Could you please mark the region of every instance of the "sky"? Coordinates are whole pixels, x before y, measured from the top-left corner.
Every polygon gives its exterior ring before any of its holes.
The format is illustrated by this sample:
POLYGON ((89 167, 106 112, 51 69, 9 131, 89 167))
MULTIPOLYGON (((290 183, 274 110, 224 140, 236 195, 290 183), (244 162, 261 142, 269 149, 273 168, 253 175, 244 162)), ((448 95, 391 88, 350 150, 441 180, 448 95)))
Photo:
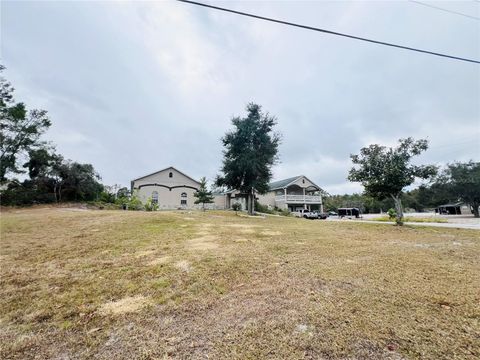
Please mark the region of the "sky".
MULTIPOLYGON (((245 115, 245 107, 250 101, 259 104, 279 121, 276 128, 282 135, 278 163, 273 169, 273 181, 302 174, 332 194, 360 192, 362 186, 345 180, 352 164, 349 156, 372 143, 394 146, 400 137, 428 138, 431 147, 415 162, 441 165, 453 161, 480 160, 480 65, 366 43, 344 38, 256 20, 174 1, 153 2, 71 1, 43 2, 1 1, 1 61, 7 68, 3 74, 15 87, 15 99, 26 103, 28 107, 48 110, 53 125, 45 135, 66 158, 94 165, 104 184, 129 186, 132 179, 172 166, 197 179, 203 176, 212 181, 220 169, 222 158, 221 138, 231 127, 231 117, 245 115)), ((335 2, 269 1, 219 1, 211 4, 335 31, 480 60, 480 21, 408 1, 335 2)), ((429 4, 480 18, 480 1, 434 1, 429 4)))

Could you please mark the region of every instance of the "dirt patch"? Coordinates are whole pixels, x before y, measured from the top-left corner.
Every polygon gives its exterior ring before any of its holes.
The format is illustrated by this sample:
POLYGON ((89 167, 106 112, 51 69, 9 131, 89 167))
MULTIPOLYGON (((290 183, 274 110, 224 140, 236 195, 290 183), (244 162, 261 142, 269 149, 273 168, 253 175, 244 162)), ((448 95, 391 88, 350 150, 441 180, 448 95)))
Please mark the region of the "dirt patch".
POLYGON ((193 269, 192 268, 189 262, 185 260, 183 260, 175 263, 175 267, 183 272, 189 272, 193 269))
POLYGON ((167 263, 170 259, 172 257, 168 256, 163 256, 158 258, 157 258, 151 261, 146 265, 150 266, 154 266, 161 265, 167 263))
POLYGON ((235 228, 245 229, 249 229, 253 228, 260 227, 260 225, 248 224, 228 224, 224 226, 235 228))
POLYGON ((128 297, 115 301, 108 302, 101 306, 98 310, 100 314, 105 315, 117 315, 134 312, 137 312, 143 308, 150 304, 150 300, 142 295, 138 295, 133 297, 128 297))
POLYGON ((144 251, 139 251, 134 254, 135 257, 138 258, 139 258, 151 255, 155 253, 157 251, 153 250, 142 250, 144 251))
POLYGON ((282 232, 278 231, 277 231, 266 230, 261 232, 262 235, 271 236, 277 236, 282 235, 282 232))
POLYGON ((200 237, 188 240, 187 242, 189 249, 196 250, 203 250, 214 249, 218 248, 218 244, 214 242, 218 239, 218 237, 213 235, 205 235, 200 237))

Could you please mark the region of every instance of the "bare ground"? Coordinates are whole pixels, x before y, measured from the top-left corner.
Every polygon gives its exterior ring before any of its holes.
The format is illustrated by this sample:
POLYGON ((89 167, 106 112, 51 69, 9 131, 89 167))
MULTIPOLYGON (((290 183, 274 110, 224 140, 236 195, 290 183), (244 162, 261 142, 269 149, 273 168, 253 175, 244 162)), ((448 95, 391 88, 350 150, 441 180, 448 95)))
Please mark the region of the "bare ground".
POLYGON ((156 213, 39 208, 27 210, 1 211, 0 359, 162 359, 166 358, 221 359, 289 358, 294 359, 477 359, 480 355, 480 256, 479 232, 471 230, 404 227, 370 224, 316 221, 288 218, 246 218, 227 212, 156 213))

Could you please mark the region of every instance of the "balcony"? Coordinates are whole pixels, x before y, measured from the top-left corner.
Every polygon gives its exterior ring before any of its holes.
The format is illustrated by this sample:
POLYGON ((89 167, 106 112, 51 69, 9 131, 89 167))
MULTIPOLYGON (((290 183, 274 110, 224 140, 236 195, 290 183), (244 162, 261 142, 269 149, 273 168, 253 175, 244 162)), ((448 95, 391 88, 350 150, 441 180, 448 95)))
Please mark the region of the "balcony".
POLYGON ((287 194, 285 199, 285 195, 279 195, 275 197, 275 201, 278 202, 288 203, 307 204, 311 204, 315 203, 320 204, 321 202, 321 196, 311 195, 289 195, 287 194))

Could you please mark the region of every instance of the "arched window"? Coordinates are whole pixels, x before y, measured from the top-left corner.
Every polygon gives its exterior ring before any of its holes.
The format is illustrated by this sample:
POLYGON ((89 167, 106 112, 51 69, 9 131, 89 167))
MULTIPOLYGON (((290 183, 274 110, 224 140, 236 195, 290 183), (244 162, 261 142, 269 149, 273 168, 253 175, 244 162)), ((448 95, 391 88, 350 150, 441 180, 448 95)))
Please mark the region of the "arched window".
POLYGON ((169 178, 172 178, 173 177, 173 173, 171 172, 169 172, 169 178))
POLYGON ((152 194, 152 203, 154 204, 158 204, 158 193, 157 191, 153 191, 152 194))
POLYGON ((187 193, 183 192, 182 194, 181 192, 181 204, 182 206, 186 206, 187 204, 187 193))

